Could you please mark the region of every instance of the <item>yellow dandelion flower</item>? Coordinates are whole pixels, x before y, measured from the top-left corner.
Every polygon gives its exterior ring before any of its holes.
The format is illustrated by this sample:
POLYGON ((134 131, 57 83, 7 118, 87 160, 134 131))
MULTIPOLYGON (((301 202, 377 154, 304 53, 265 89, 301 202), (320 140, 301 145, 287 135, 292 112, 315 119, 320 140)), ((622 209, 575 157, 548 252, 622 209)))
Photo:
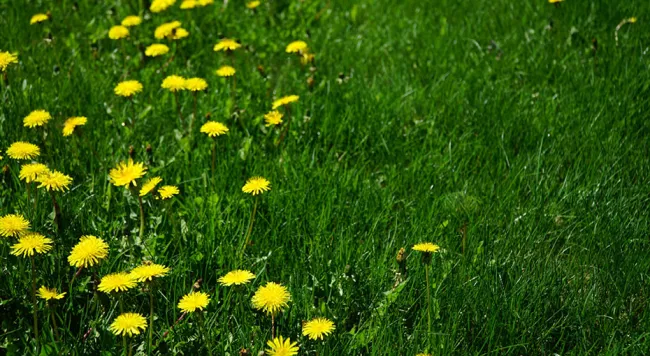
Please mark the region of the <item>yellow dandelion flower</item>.
POLYGON ((133 278, 139 282, 152 281, 154 277, 163 277, 167 275, 170 269, 164 265, 156 264, 144 264, 135 268, 130 272, 133 278))
POLYGON ((272 105, 272 109, 277 109, 278 107, 286 105, 295 102, 299 100, 299 96, 295 95, 290 95, 281 98, 274 101, 272 105))
POLYGON ((230 130, 225 125, 219 122, 212 121, 208 121, 200 128, 200 132, 204 133, 211 137, 219 136, 227 133, 230 130))
POLYGON ((131 336, 140 334, 141 330, 144 331, 147 326, 147 321, 145 317, 138 313, 123 313, 116 318, 109 328, 112 333, 117 336, 122 335, 126 335, 131 336))
POLYGON ((13 64, 18 63, 18 59, 17 56, 8 52, 0 52, 0 71, 4 72, 9 65, 13 64))
POLYGON ((637 18, 635 17, 629 17, 631 18, 627 19, 627 22, 632 23, 632 24, 637 22, 637 18))
POLYGON ((150 178, 147 182, 145 182, 140 190, 139 195, 141 197, 146 195, 154 189, 162 180, 160 177, 152 177, 154 178, 150 178))
POLYGON ((412 249, 416 251, 428 253, 432 253, 437 252, 440 248, 439 246, 429 242, 423 242, 425 243, 420 243, 413 246, 412 249))
POLYGON ((189 32, 185 29, 180 27, 172 31, 172 35, 169 37, 173 40, 176 40, 184 38, 189 36, 189 32))
POLYGON ((122 20, 121 25, 127 27, 132 27, 140 25, 142 22, 142 18, 138 16, 132 15, 126 17, 122 20))
POLYGON ((168 199, 180 193, 178 187, 171 185, 166 185, 157 190, 163 200, 168 199))
POLYGON ((159 26, 155 29, 154 35, 156 39, 163 39, 169 37, 171 37, 176 29, 181 27, 181 22, 177 21, 173 21, 171 22, 165 23, 159 26))
POLYGON ((299 348, 296 342, 291 343, 290 338, 285 339, 281 336, 274 339, 267 342, 268 349, 266 350, 266 354, 270 356, 292 356, 298 354, 299 348))
POLYGON ((110 178, 112 182, 115 186, 124 186, 128 188, 132 182, 134 186, 138 186, 136 180, 144 176, 147 169, 143 163, 134 163, 132 159, 129 159, 127 163, 123 161, 119 163, 117 167, 112 169, 109 173, 110 178))
POLYGON ((126 27, 121 25, 117 25, 110 28, 108 35, 110 39, 117 40, 125 38, 129 36, 129 29, 126 27))
POLYGON ((246 3, 246 7, 249 9, 254 9, 258 7, 261 3, 260 1, 254 0, 255 1, 250 1, 246 3))
POLYGON ((225 275, 219 278, 219 283, 223 286, 241 285, 249 283, 253 279, 255 278, 255 275, 249 271, 245 270, 235 270, 229 272, 225 275))
POLYGON ((66 292, 60 293, 58 293, 56 289, 53 288, 51 289, 44 286, 41 286, 38 291, 38 296, 42 299, 47 300, 45 301, 54 300, 59 300, 63 298, 65 296, 66 292))
POLYGON ((49 19, 49 16, 46 14, 40 13, 32 16, 30 20, 30 25, 36 24, 42 22, 43 22, 49 19))
POLYGON ((31 128, 44 125, 52 118, 49 112, 42 110, 33 110, 29 115, 24 118, 23 122, 25 127, 31 128))
POLYGON ((291 297, 285 286, 272 282, 268 282, 266 285, 261 287, 257 290, 252 298, 252 304, 255 309, 262 310, 268 314, 275 315, 287 307, 291 297))
POLYGON ((87 122, 87 118, 85 117, 71 117, 65 121, 63 131, 62 129, 63 136, 69 136, 73 133, 75 128, 78 126, 82 126, 86 124, 87 122))
POLYGON ((19 141, 9 146, 9 147, 6 151, 6 153, 10 158, 19 160, 28 159, 32 159, 40 155, 40 148, 33 144, 25 142, 19 141))
POLYGON ((214 0, 198 0, 198 4, 201 6, 206 6, 214 3, 214 0))
POLYGON ((163 80, 161 87, 169 90, 172 92, 176 92, 181 90, 185 90, 185 83, 186 79, 180 76, 176 75, 170 75, 163 80))
POLYGON ((553 4, 562 2, 564 0, 548 0, 549 3, 553 4))
POLYGON ((209 301, 209 295, 203 292, 192 292, 182 297, 178 304, 178 308, 182 311, 186 313, 190 313, 196 311, 197 309, 202 310, 208 305, 209 301))
POLYGON ((38 233, 29 233, 25 235, 20 237, 17 243, 11 246, 12 251, 11 252, 12 255, 25 257, 32 256, 36 253, 41 254, 45 253, 52 249, 52 245, 53 241, 38 233))
POLYGON ((68 189, 68 186, 72 183, 73 179, 69 176, 57 171, 48 171, 38 176, 37 180, 40 184, 37 188, 45 188, 49 191, 64 191, 68 189))
POLYGON ((190 78, 185 81, 185 88, 193 92, 206 90, 208 86, 208 84, 205 80, 201 78, 196 77, 194 78, 190 78))
POLYGON ((174 4, 176 0, 153 0, 150 6, 150 11, 154 13, 162 12, 162 11, 166 10, 174 4))
POLYGON ((31 163, 29 164, 22 165, 20 170, 19 177, 22 181, 23 180, 28 183, 35 181, 41 175, 50 172, 46 165, 39 163, 31 163))
POLYGON ((0 236, 7 237, 13 237, 20 236, 28 232, 30 225, 29 221, 25 219, 22 215, 16 214, 10 214, 0 217, 0 236))
POLYGON ((319 339, 323 340, 324 336, 327 336, 335 330, 335 325, 331 320, 324 318, 317 318, 305 323, 303 326, 302 334, 309 337, 311 340, 315 340, 319 339))
POLYGON ((278 125, 282 123, 283 122, 282 120, 283 114, 282 114, 276 110, 274 110, 264 115, 265 125, 266 127, 278 125))
POLYGON ((135 80, 124 81, 119 83, 114 89, 114 93, 119 96, 130 97, 142 91, 143 87, 139 81, 135 80))
POLYGON ((291 42, 286 48, 286 53, 301 53, 306 51, 308 47, 307 43, 303 41, 299 40, 297 41, 291 42))
POLYGON ((132 288, 136 286, 137 282, 130 273, 124 272, 120 272, 103 276, 98 286, 98 290, 105 293, 116 292, 120 292, 125 291, 132 288))
POLYGON ((234 40, 226 38, 222 38, 214 47, 213 50, 216 51, 232 51, 241 47, 241 44, 238 43, 234 40))
POLYGON ((149 57, 155 57, 163 55, 169 52, 169 48, 167 45, 161 44, 152 44, 145 49, 145 55, 149 57))
POLYGON ((253 177, 248 179, 244 186, 242 188, 243 193, 249 193, 254 196, 270 190, 270 182, 266 179, 262 177, 253 177))
POLYGON ((197 1, 195 0, 185 0, 181 3, 180 8, 183 9, 192 9, 198 6, 199 5, 197 1))
POLYGON ((233 76, 236 72, 235 68, 232 67, 227 65, 222 66, 216 70, 216 74, 221 77, 228 77, 233 76))
POLYGON ((87 235, 81 237, 79 242, 74 246, 68 258, 68 261, 71 266, 78 267, 84 267, 93 266, 108 255, 108 244, 99 238, 91 235, 87 235))
POLYGON ((307 52, 303 53, 300 59, 301 60, 301 64, 305 65, 310 63, 314 61, 315 55, 307 52))

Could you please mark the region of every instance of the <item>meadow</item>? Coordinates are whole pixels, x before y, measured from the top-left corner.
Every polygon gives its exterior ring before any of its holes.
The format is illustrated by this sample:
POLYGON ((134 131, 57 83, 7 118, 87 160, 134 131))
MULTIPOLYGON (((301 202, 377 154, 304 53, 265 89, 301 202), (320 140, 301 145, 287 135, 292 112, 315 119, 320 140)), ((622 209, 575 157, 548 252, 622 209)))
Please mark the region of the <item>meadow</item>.
POLYGON ((650 1, 313 0, 113 0, 0 0, 0 185, 0 354, 13 355, 488 355, 645 355, 650 351, 650 25, 650 1))

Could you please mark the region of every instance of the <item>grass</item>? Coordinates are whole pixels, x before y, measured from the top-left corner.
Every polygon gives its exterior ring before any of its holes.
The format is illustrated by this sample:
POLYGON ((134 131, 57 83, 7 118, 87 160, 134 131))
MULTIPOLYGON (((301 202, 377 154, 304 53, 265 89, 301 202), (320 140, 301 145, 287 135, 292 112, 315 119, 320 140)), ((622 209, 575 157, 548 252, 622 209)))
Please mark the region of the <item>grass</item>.
MULTIPOLYGON (((27 197, 25 182, 18 180, 19 163, 3 154, 0 214, 23 213, 35 230, 55 240, 53 252, 36 258, 37 283, 64 290, 76 271, 65 259, 82 234, 102 236, 111 245, 109 259, 81 274, 64 300, 55 304, 61 342, 56 342, 43 301, 38 312, 42 354, 104 354, 121 350, 122 340, 107 330, 117 313, 113 298, 94 291, 98 278, 151 260, 173 268, 155 289, 155 354, 207 354, 236 354, 244 347, 257 355, 270 337, 271 320, 250 307, 251 292, 268 280, 285 284, 293 296, 289 308, 276 318, 277 334, 299 341, 302 354, 324 355, 449 354, 644 354, 649 348, 649 167, 650 101, 648 2, 565 1, 558 7, 542 1, 265 1, 256 12, 246 10, 242 2, 232 0, 224 12, 220 1, 204 10, 173 10, 149 15, 125 42, 109 41, 106 31, 127 15, 140 12, 140 1, 39 1, 27 3, 0 0, 0 50, 18 52, 20 63, 10 67, 0 92, 0 146, 3 152, 15 140, 37 143, 43 151, 38 161, 74 177, 70 191, 56 196, 62 209, 63 231, 57 231, 50 198, 41 191, 35 209, 27 197), (146 229, 139 240, 139 205, 127 190, 110 185, 107 172, 130 154, 166 183, 178 185, 182 194, 171 200, 145 199, 146 229), (160 88, 164 76, 172 74, 207 78, 209 90, 198 95, 198 115, 191 135, 181 131, 173 95, 160 88), (172 45, 174 60, 142 58, 157 24, 178 18, 191 36, 172 45), (176 305, 198 279, 212 300, 205 314, 205 343, 194 314, 163 335, 181 314, 176 305), (282 130, 263 127, 263 117, 274 99, 291 93, 301 97, 291 108, 292 126, 281 147, 274 145, 282 130), (419 241, 433 241, 444 249, 434 257, 431 268, 432 334, 427 336, 425 268, 410 247, 419 241), (251 239, 242 261, 239 257, 255 199, 240 191, 247 178, 258 174, 270 180, 272 189, 260 198, 251 239), (301 337, 301 323, 319 315, 335 321, 337 331, 320 343, 301 337), (258 276, 249 287, 231 294, 216 279, 234 268, 247 268, 258 276), (215 174, 211 173, 212 140, 197 131, 207 115, 230 126, 230 134, 217 138, 215 174), (316 54, 313 72, 283 50, 295 39, 305 39, 316 54), (132 103, 113 94, 113 87, 124 78, 141 80, 145 89, 132 103), (42 107, 55 117, 44 130, 23 128, 22 117, 42 107), (211 50, 221 36, 236 37, 245 47, 230 57, 211 50), (84 114, 89 123, 71 138, 60 135, 64 119, 84 114), (220 64, 232 64, 238 69, 235 95, 229 82, 213 75, 220 64), (38 26, 28 26, 30 15, 50 10, 53 19, 38 26), (397 252, 406 248, 405 275, 398 276, 397 252), (615 43, 615 26, 634 15, 639 22, 622 26, 615 43)), ((34 352, 29 261, 8 254, 13 238, 1 240, 0 351, 12 356, 34 352)), ((148 315, 149 294, 136 288, 123 295, 128 310, 148 315)), ((192 95, 184 92, 179 96, 186 122, 192 112, 192 95)), ((133 339, 135 351, 146 353, 147 333, 133 339)))

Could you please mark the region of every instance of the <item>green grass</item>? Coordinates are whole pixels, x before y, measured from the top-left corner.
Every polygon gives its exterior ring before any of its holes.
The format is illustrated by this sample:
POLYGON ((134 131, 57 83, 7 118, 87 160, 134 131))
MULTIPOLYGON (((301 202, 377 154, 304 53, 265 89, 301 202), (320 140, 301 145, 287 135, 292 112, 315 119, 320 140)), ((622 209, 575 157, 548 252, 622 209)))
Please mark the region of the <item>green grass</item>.
MULTIPOLYGON (((199 11, 173 9, 148 17, 122 44, 108 39, 107 30, 125 16, 139 11, 139 1, 0 1, 0 50, 18 53, 20 63, 10 67, 0 92, 0 149, 3 153, 0 214, 23 213, 35 229, 56 241, 51 253, 36 258, 38 283, 65 290, 76 269, 67 264, 67 255, 82 234, 102 236, 111 246, 108 260, 82 272, 68 296, 55 304, 62 341, 56 343, 43 302, 39 309, 41 354, 117 354, 123 342, 107 330, 118 313, 113 298, 94 290, 101 275, 131 269, 146 259, 172 267, 171 275, 160 279, 155 297, 155 354, 207 354, 194 316, 185 319, 166 337, 162 336, 180 315, 176 305, 198 279, 212 300, 206 312, 207 338, 215 355, 236 355, 242 346, 257 354, 270 337, 271 319, 250 308, 250 296, 268 280, 285 284, 293 295, 289 308, 277 318, 278 334, 299 341, 301 354, 335 355, 496 354, 519 355, 645 354, 650 348, 649 279, 650 106, 648 1, 566 1, 557 7, 544 1, 387 1, 265 1, 255 14, 233 0, 223 12, 221 2, 199 11), (3 152, 18 139, 38 144, 43 152, 38 160, 75 178, 70 190, 57 196, 62 209, 63 231, 57 231, 49 195, 41 190, 37 204, 27 200, 26 184, 18 179, 20 164, 3 152), (138 202, 127 190, 110 185, 107 171, 128 157, 132 146, 134 159, 147 163, 150 173, 180 187, 181 195, 169 201, 145 198, 146 230, 140 241, 138 202), (207 78, 210 90, 198 96, 198 116, 191 136, 181 130, 172 95, 159 87, 168 74, 207 78), (175 44, 173 62, 159 72, 166 59, 142 59, 156 26, 178 18, 191 35, 175 44), (276 97, 297 93, 301 100, 292 106, 293 125, 281 149, 275 146, 280 130, 263 127, 263 117, 276 97), (251 240, 241 264, 238 257, 255 199, 240 191, 247 178, 258 174, 270 179, 273 189, 261 196, 251 240), (432 335, 428 335, 424 268, 411 245, 430 240, 444 248, 432 261, 432 335), (258 275, 252 284, 228 298, 216 280, 231 269, 242 267, 258 275), (211 141, 197 130, 207 114, 231 127, 228 135, 218 138, 216 170, 210 173, 211 141), (334 320, 337 330, 321 343, 301 337, 301 323, 319 315, 334 320), (313 72, 283 50, 295 39, 305 39, 317 55, 313 72), (145 90, 132 103, 113 94, 113 87, 124 78, 141 80, 145 90), (22 117, 42 107, 55 117, 43 130, 22 127, 22 117), (213 70, 232 61, 237 69, 236 101, 232 101, 228 81, 216 77, 213 70), (235 38, 245 45, 230 58, 211 49, 222 35, 235 38), (89 123, 71 138, 60 135, 64 119, 80 115, 88 116, 89 123), (407 250, 405 283, 396 284, 397 253, 402 246, 407 250), (31 15, 51 10, 52 20, 37 26, 28 26, 31 15), (638 23, 621 26, 618 46, 613 33, 622 19, 637 15, 638 23), (135 129, 125 126, 136 112, 135 129)), ((15 356, 36 352, 32 326, 30 262, 8 254, 15 238, 2 238, 0 245, 0 352, 15 356)), ((138 288, 124 294, 127 309, 148 315, 149 295, 138 288)), ((182 110, 187 120, 192 114, 192 95, 182 93, 182 110)), ((146 336, 133 338, 135 352, 146 352, 146 336)))

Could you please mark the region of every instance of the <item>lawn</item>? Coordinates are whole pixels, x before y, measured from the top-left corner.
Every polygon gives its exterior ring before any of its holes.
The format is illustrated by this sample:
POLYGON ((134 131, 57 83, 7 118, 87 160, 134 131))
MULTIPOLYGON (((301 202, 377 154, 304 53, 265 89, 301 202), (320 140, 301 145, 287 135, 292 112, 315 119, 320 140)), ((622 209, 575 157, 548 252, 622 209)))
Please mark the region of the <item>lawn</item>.
POLYGON ((154 13, 150 0, 0 0, 0 94, 0 354, 79 355, 259 355, 331 355, 538 355, 647 354, 650 347, 650 1, 640 1, 456 0, 295 0, 227 1, 176 1, 170 8, 154 13), (139 313, 139 326, 131 336, 115 335, 116 318, 124 313, 139 313), (30 256, 15 249, 35 237, 51 239, 51 246, 30 256), (19 160, 11 145, 19 141, 37 145, 40 153, 19 160), (308 326, 316 318, 326 318, 335 326, 315 340, 308 326), (249 270, 250 278, 230 287, 223 277, 232 270, 249 270), (103 240, 105 253, 96 244, 71 254, 83 235, 103 240), (123 81, 139 81, 141 91, 116 94, 116 86, 123 81), (151 264, 164 268, 147 282, 136 272, 151 264), (35 294, 41 286, 55 288, 62 298, 46 300, 35 294), (20 172, 33 162, 48 166, 30 179, 20 172), (124 28, 113 28, 129 15, 138 15, 143 22, 124 28), (120 291, 106 291, 107 278, 118 272, 120 291), (414 245, 429 242, 439 247, 434 253, 413 250, 414 245), (150 44, 166 44, 168 52, 153 57, 150 44), (153 177, 163 180, 150 191, 141 190, 153 177), (97 257, 94 263, 76 259, 81 252, 97 257), (266 343, 282 336, 292 347, 266 343), (187 295, 201 299, 178 304, 187 295), (17 214, 30 223, 20 228, 17 214), (29 23, 40 12, 42 22, 29 23), (1 65, 12 54, 17 61, 1 65))

